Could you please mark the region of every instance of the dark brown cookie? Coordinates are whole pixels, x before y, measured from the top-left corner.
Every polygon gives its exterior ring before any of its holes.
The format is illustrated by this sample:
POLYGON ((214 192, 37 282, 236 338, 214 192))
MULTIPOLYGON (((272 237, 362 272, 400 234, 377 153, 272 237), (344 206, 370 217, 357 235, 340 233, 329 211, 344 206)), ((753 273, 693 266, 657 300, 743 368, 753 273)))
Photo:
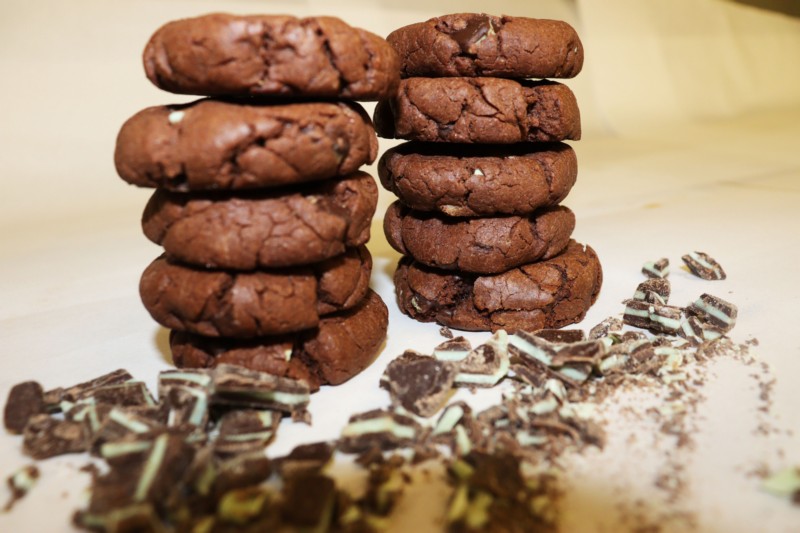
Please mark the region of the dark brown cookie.
POLYGON ((484 76, 518 78, 572 78, 580 72, 584 58, 582 44, 575 30, 564 21, 468 13, 460 13, 433 18, 425 22, 409 25, 392 32, 386 39, 400 55, 402 77, 427 76, 484 76))
POLYGON ((398 251, 423 264, 441 269, 483 274, 496 274, 518 266, 555 256, 566 248, 575 225, 575 217, 571 210, 563 206, 544 208, 529 216, 517 216, 473 218, 452 218, 420 212, 413 212, 396 201, 389 208, 384 219, 384 229, 389 244, 398 251))
POLYGON ((340 384, 360 372, 372 362, 385 338, 388 321, 388 309, 377 293, 369 290, 363 300, 355 308, 322 318, 317 328, 291 335, 243 340, 204 337, 173 330, 170 335, 170 344, 175 365, 179 367, 205 368, 227 363, 240 365, 256 370, 307 381, 313 390, 324 384, 340 384))
POLYGON ((577 178, 577 161, 573 148, 563 143, 546 144, 530 143, 510 145, 468 146, 439 143, 425 143, 409 142, 386 151, 379 161, 378 171, 383 186, 398 196, 403 204, 420 211, 439 211, 450 216, 488 216, 500 214, 527 215, 542 207, 557 205, 567 196, 577 178))
POLYGON ((300 19, 281 15, 264 15, 244 16, 218 13, 167 23, 153 35, 145 49, 143 59, 147 77, 158 87, 174 93, 219 96, 277 95, 375 100, 389 95, 395 90, 399 77, 399 61, 393 48, 383 39, 367 31, 351 27, 336 17, 312 17, 300 19))
POLYGON ((373 260, 364 246, 348 250, 346 254, 307 267, 270 271, 240 272, 202 269, 172 262, 162 256, 149 265, 143 274, 140 283, 140 294, 145 306, 155 320, 166 327, 207 336, 244 338, 293 332, 316 327, 320 316, 351 308, 362 300, 368 289, 373 260))
POLYGON ((127 182, 144 187, 158 187, 178 191, 258 188, 279 186, 323 179, 350 174, 364 164, 374 161, 377 155, 377 139, 369 117, 358 104, 341 102, 313 102, 276 105, 202 100, 180 106, 162 106, 147 108, 130 118, 122 127, 117 138, 115 157, 116 172, 127 182))
POLYGON ((402 258, 394 277, 399 307, 405 313, 417 320, 425 322, 435 321, 448 327, 465 330, 525 330, 532 331, 545 328, 559 328, 581 320, 598 295, 602 282, 602 271, 598 258, 592 249, 572 241, 565 252, 551 259, 522 266, 494 276, 462 275, 423 267, 406 258, 402 258))
POLYGON ((496 78, 459 78, 410 78, 401 81, 397 94, 393 97, 379 102, 374 115, 377 132, 381 137, 425 141, 464 143, 514 143, 530 141, 544 141, 579 140, 581 135, 580 116, 575 96, 566 85, 548 81, 518 81, 496 78))
POLYGON ((314 187, 307 187, 297 191, 275 191, 233 195, 189 194, 156 190, 144 211, 142 224, 145 235, 154 242, 163 246, 170 257, 180 261, 210 268, 249 270, 258 268, 294 266, 318 262, 344 252, 346 247, 355 247, 366 243, 369 238, 371 221, 377 204, 378 192, 374 179, 362 171, 339 180, 327 180, 314 187))

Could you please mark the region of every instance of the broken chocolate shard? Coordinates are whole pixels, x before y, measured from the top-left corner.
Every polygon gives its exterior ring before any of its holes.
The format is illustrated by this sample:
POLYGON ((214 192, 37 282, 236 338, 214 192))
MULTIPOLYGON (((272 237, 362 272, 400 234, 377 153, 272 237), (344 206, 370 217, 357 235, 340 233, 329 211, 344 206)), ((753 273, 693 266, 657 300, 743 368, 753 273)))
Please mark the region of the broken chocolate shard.
POLYGON ((437 359, 443 361, 460 361, 467 357, 467 356, 472 349, 471 343, 465 338, 462 335, 444 342, 436 346, 433 351, 433 356, 437 359))
POLYGON ((276 466, 283 477, 289 477, 298 475, 309 472, 319 472, 329 464, 333 457, 335 447, 331 443, 325 442, 317 442, 297 446, 286 456, 276 460, 276 466))
POLYGON ((47 396, 54 396, 56 392, 60 391, 60 401, 65 400, 75 402, 85 397, 93 395, 95 390, 101 387, 119 385, 133 380, 133 378, 125 369, 119 369, 96 378, 73 386, 66 389, 57 389, 53 391, 49 391, 44 394, 47 396))
POLYGON ((646 261, 642 267, 642 273, 651 278, 666 278, 669 274, 670 271, 669 266, 669 258, 662 258, 655 261, 646 261))
POLYGON ((681 308, 666 305, 654 304, 638 300, 627 300, 623 318, 623 322, 629 325, 642 328, 657 333, 665 333, 675 335, 681 330, 681 325, 683 317, 683 313, 681 308))
POLYGON ((104 417, 99 429, 93 430, 91 435, 93 451, 98 452, 104 444, 119 441, 131 437, 135 438, 147 434, 152 434, 164 429, 164 423, 157 414, 142 413, 140 409, 128 407, 112 407, 104 417))
POLYGON ((268 410, 256 410, 248 409, 231 411, 225 414, 219 422, 219 432, 214 444, 214 451, 219 454, 235 454, 247 452, 262 451, 275 437, 281 417, 280 413, 268 410))
POLYGON ((651 278, 639 284, 633 296, 634 300, 663 305, 667 304, 670 295, 671 289, 669 280, 661 278, 651 278))
POLYGON ((704 293, 694 302, 687 309, 688 312, 698 316, 703 321, 717 328, 723 332, 728 332, 733 328, 736 322, 738 311, 735 305, 720 298, 706 293, 704 293))
POLYGON ((347 453, 358 453, 366 451, 374 447, 384 450, 405 446, 412 444, 421 430, 420 425, 410 417, 391 411, 377 409, 352 416, 347 425, 343 428, 339 442, 339 449, 347 453))
POLYGON ((160 399, 164 398, 168 390, 172 387, 179 386, 194 389, 202 390, 208 395, 213 394, 213 378, 210 370, 206 369, 179 369, 177 370, 167 370, 160 373, 158 379, 158 395, 160 399))
POLYGON ((163 389, 163 395, 160 394, 161 401, 167 412, 167 425, 171 427, 191 427, 204 430, 209 420, 209 396, 206 388, 178 385, 171 385, 163 389))
POLYGON ((41 414, 32 417, 24 429, 23 452, 35 459, 43 459, 64 454, 85 452, 89 447, 88 431, 83 423, 66 420, 58 420, 47 415, 41 414))
POLYGON ((617 332, 621 330, 623 326, 623 322, 621 319, 614 317, 608 317, 591 329, 588 338, 591 339, 598 339, 609 336, 613 332, 617 332))
POLYGON ((439 330, 440 335, 448 339, 453 339, 454 337, 452 330, 446 326, 442 326, 439 330))
POLYGON ((694 251, 682 256, 682 260, 693 274, 705 280, 722 280, 726 279, 726 275, 720 264, 714 258, 703 252, 694 251))
POLYGON ((507 375, 510 364, 508 349, 508 334, 503 330, 499 330, 485 343, 470 351, 464 359, 458 361, 457 372, 454 379, 454 385, 459 386, 492 387, 507 375))
POLYGON ((583 341, 586 338, 583 330, 579 329, 543 329, 533 332, 533 335, 552 343, 571 343, 583 341))
POLYGON ((140 381, 130 380, 123 383, 118 383, 100 386, 95 388, 83 396, 82 398, 91 397, 96 404, 106 404, 118 406, 152 406, 157 404, 144 383, 140 381))
POLYGON ((237 365, 224 364, 216 366, 212 372, 215 391, 211 402, 216 404, 276 410, 293 414, 301 414, 305 412, 310 398, 310 389, 306 382, 246 369, 237 365))
POLYGON ((39 414, 43 414, 47 412, 47 407, 42 386, 38 382, 32 381, 26 381, 13 386, 9 392, 4 409, 4 424, 7 431, 14 434, 21 434, 25 428, 30 418, 39 414))
POLYGON ((389 363, 381 380, 381 385, 388 389, 393 400, 409 411, 419 416, 430 417, 441 409, 449 396, 458 372, 456 363, 441 361, 432 357, 404 354, 389 363))
POLYGON ((3 511, 10 511, 17 501, 25 497, 35 485, 40 475, 39 469, 34 465, 26 465, 15 472, 7 478, 6 483, 11 493, 11 497, 5 506, 3 511))
POLYGON ((210 461, 206 460, 207 463, 213 464, 214 473, 210 480, 204 480, 210 485, 206 490, 216 501, 231 491, 257 485, 268 479, 272 472, 272 462, 261 452, 243 453, 219 460, 210 461))

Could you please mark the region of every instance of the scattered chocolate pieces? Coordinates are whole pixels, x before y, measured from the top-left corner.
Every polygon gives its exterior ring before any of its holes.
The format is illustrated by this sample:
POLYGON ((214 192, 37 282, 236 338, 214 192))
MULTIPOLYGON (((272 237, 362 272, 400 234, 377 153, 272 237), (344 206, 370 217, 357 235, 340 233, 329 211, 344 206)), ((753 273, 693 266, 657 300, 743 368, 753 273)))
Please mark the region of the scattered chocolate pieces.
POLYGON ((642 273, 651 278, 666 278, 669 274, 669 258, 662 258, 655 261, 646 261, 642 267, 642 273))
POLYGON ((19 500, 26 496, 36 483, 40 475, 39 469, 34 465, 26 465, 8 477, 6 483, 11 492, 11 496, 4 508, 5 511, 10 511, 19 500))
POLYGON ((693 274, 705 280, 722 280, 726 279, 726 275, 724 271, 717 261, 704 252, 699 252, 695 251, 687 254, 681 257, 682 260, 693 274))

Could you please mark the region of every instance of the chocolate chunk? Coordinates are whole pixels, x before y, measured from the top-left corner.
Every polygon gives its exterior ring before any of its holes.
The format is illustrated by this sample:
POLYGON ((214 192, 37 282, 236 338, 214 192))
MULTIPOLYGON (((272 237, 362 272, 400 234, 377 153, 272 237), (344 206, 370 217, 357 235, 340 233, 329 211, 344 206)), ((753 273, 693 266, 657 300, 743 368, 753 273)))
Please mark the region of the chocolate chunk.
POLYGON ((406 409, 419 416, 428 417, 439 411, 446 401, 450 393, 456 377, 457 367, 455 363, 440 361, 432 357, 418 356, 409 356, 405 354, 391 361, 385 371, 381 384, 389 390, 393 401, 399 403, 406 409))
POLYGON ((430 434, 431 441, 448 445, 455 455, 464 455, 470 452, 473 447, 473 442, 480 439, 479 430, 472 414, 472 409, 463 401, 448 405, 439 417, 430 434))
POLYGON ((444 342, 436 346, 433 351, 433 356, 437 359, 443 361, 460 361, 467 357, 467 356, 472 349, 471 343, 465 338, 462 335, 444 342))
POLYGON ((235 365, 220 364, 213 371, 213 375, 215 390, 211 403, 244 407, 271 409, 294 414, 304 412, 309 402, 310 394, 308 384, 304 382, 246 369, 235 365))
POLYGON ((671 288, 670 283, 667 279, 661 278, 651 278, 639 284, 634 294, 633 299, 650 303, 663 305, 668 303, 671 288))
POLYGON ((10 511, 16 502, 26 496, 36 483, 40 475, 39 469, 34 465, 26 465, 12 474, 7 478, 6 483, 11 493, 11 497, 3 509, 5 511, 10 511))
POLYGON ((374 447, 384 450, 391 449, 412 444, 421 431, 421 427, 416 421, 409 417, 396 412, 377 409, 350 417, 348 424, 342 431, 339 443, 339 449, 347 453, 358 453, 366 451, 374 447))
POLYGON ((233 454, 263 450, 274 438, 282 415, 277 412, 266 410, 255 410, 249 409, 231 411, 225 414, 219 422, 219 433, 214 443, 214 451, 219 454, 233 454))
POLYGON ((171 427, 190 427, 205 430, 209 417, 209 395, 207 389, 193 386, 181 386, 173 385, 166 388, 161 400, 168 413, 167 425, 171 427))
POLYGON ((464 54, 470 54, 474 52, 471 49, 473 45, 482 39, 490 30, 494 32, 491 21, 488 17, 478 15, 467 20, 464 27, 456 30, 450 33, 450 37, 456 41, 464 54))
POLYGON ((133 501, 138 502, 148 501, 153 502, 163 501, 180 482, 191 463, 195 452, 194 448, 185 442, 183 436, 166 433, 156 437, 138 472, 135 489, 133 495, 133 501))
POLYGON ((554 343, 564 343, 579 342, 585 340, 585 335, 582 329, 542 329, 537 331, 533 332, 534 336, 541 338, 554 343))
POLYGON ((283 477, 289 477, 299 475, 303 473, 311 473, 318 472, 324 468, 332 459, 334 450, 334 446, 327 442, 316 442, 297 446, 286 456, 277 460, 276 463, 277 468, 283 477))
POLYGON ((446 326, 442 326, 439 330, 440 335, 448 339, 453 339, 454 337, 453 332, 446 326))
POLYGON ((87 429, 83 423, 66 420, 61 421, 44 414, 31 417, 24 430, 23 452, 35 459, 44 459, 59 455, 71 453, 79 453, 87 450, 89 446, 87 429))
POLYGON ((131 381, 133 380, 122 383, 99 386, 93 389, 88 395, 98 404, 107 404, 119 406, 142 406, 147 405, 152 406, 156 404, 154 399, 144 383, 140 381, 131 381))
POLYGON ((210 489, 210 493, 218 500, 231 491, 257 485, 268 479, 272 472, 272 465, 270 460, 261 452, 245 453, 219 461, 214 461, 214 474, 210 489))
POLYGON ((514 377, 529 385, 540 388, 549 377, 550 373, 546 371, 540 366, 535 367, 522 364, 511 364, 510 369, 514 377))
POLYGON ((205 369, 179 369, 175 370, 160 371, 158 379, 158 392, 159 398, 164 398, 169 388, 176 386, 192 388, 204 391, 210 395, 213 391, 213 380, 212 373, 205 369))
POLYGON ((724 332, 730 331, 734 326, 736 322, 738 311, 735 305, 720 298, 706 293, 705 293, 688 307, 687 312, 696 315, 704 321, 724 332))
POLYGON ((285 521, 293 526, 314 531, 327 531, 331 520, 336 493, 334 481, 329 477, 319 474, 307 474, 287 479, 284 486, 282 514, 285 521))
POLYGON ((134 408, 127 407, 112 407, 104 417, 100 427, 92 431, 92 450, 99 451, 104 444, 119 441, 129 437, 136 438, 146 434, 151 434, 164 429, 164 425, 158 414, 148 413, 143 413, 134 408))
POLYGON ((672 306, 648 303, 643 301, 633 300, 628 300, 624 311, 623 320, 626 324, 660 333, 676 334, 681 330, 682 314, 682 309, 672 306))
POLYGON ((717 261, 707 254, 703 252, 699 252, 695 251, 685 255, 681 258, 686 265, 693 274, 705 280, 721 280, 726 279, 726 275, 724 271, 717 261))
POLYGON ((456 386, 481 387, 492 387, 505 377, 509 369, 508 342, 508 336, 504 330, 499 330, 487 342, 470 351, 465 358, 458 362, 458 371, 453 382, 456 386))
POLYGON ((666 278, 669 274, 669 258, 662 258, 655 261, 646 261, 642 267, 642 273, 651 278, 666 278))
POLYGON ((587 379, 591 372, 594 363, 602 353, 603 343, 593 340, 576 343, 552 343, 525 331, 518 331, 514 334, 509 336, 509 349, 513 355, 526 364, 535 368, 541 368, 572 386, 576 386, 587 379))
POLYGON ((29 419, 35 415, 47 413, 47 409, 42 386, 38 382, 32 381, 26 381, 13 386, 9 392, 4 409, 4 424, 7 431, 14 434, 18 434, 22 433, 29 419))
POLYGON ((591 329, 589 333, 589 339, 599 339, 607 336, 611 333, 620 331, 623 326, 623 321, 615 317, 608 317, 591 329))
POLYGON ((125 369, 119 369, 96 378, 73 386, 66 389, 58 389, 46 392, 45 396, 53 397, 56 392, 60 391, 60 396, 59 401, 65 400, 75 402, 83 398, 93 395, 97 388, 123 384, 134 379, 125 369))

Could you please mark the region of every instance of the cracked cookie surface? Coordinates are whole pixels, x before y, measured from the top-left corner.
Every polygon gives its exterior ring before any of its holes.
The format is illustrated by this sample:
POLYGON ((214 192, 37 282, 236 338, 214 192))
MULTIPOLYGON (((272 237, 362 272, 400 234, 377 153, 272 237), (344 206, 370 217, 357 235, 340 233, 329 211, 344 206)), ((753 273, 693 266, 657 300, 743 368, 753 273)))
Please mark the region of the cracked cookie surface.
POLYGON ((479 331, 505 329, 511 332, 522 329, 531 331, 546 328, 558 328, 580 321, 599 294, 602 283, 602 270, 596 254, 591 248, 572 241, 563 253, 551 259, 522 266, 494 276, 481 276, 453 273, 422 266, 405 257, 400 262, 394 276, 398 305, 403 312, 415 319, 424 322, 435 322, 456 329, 479 331))
POLYGON ((156 191, 145 208, 142 224, 145 235, 152 241, 163 246, 169 256, 182 262, 210 268, 249 270, 258 268, 294 266, 318 262, 343 253, 346 247, 355 247, 366 243, 370 236, 370 225, 378 201, 378 191, 374 179, 364 172, 358 172, 341 179, 324 181, 316 185, 299 189, 261 192, 248 194, 215 194, 177 193, 161 190, 156 191))
POLYGON ((127 120, 118 134, 115 152, 115 165, 120 178, 132 184, 144 187, 157 187, 177 191, 208 190, 236 190, 289 185, 346 175, 356 171, 361 165, 371 163, 377 156, 377 138, 368 115, 359 104, 342 102, 315 102, 284 104, 260 104, 215 100, 200 100, 189 104, 146 108, 127 120))
POLYGON ((254 15, 248 16, 217 13, 167 23, 154 33, 144 50, 143 59, 146 75, 157 87, 174 93, 219 96, 277 95, 372 100, 388 96, 394 91, 399 77, 399 62, 396 52, 385 40, 367 31, 352 27, 335 17, 315 17, 301 18, 279 15, 254 15))
POLYGON ((503 272, 511 268, 556 256, 566 248, 575 225, 575 217, 571 210, 563 206, 544 208, 531 215, 517 216, 466 218, 454 218, 412 211, 395 201, 389 208, 384 219, 384 230, 389 244, 398 251, 425 265, 442 269, 484 274, 494 274, 503 272))
POLYGON ((156 321, 168 328, 214 337, 246 338, 294 332, 316 327, 321 316, 351 308, 361 301, 368 290, 372 264, 371 257, 365 246, 350 249, 344 254, 310 266, 279 270, 243 272, 202 269, 173 262, 162 256, 153 261, 144 272, 140 281, 140 295, 147 310, 156 321))
POLYGON ((580 114, 574 94, 566 85, 550 81, 518 81, 500 78, 478 77, 427 78, 417 77, 402 80, 395 96, 379 102, 375 109, 374 120, 377 133, 382 137, 422 141, 464 143, 507 143, 579 140, 581 136, 580 114))
POLYGON ((363 300, 355 307, 350 310, 321 318, 317 328, 293 334, 244 340, 205 337, 173 330, 170 334, 170 344, 175 366, 187 368, 209 368, 221 364, 235 364, 256 370, 307 381, 313 391, 325 384, 337 385, 351 378, 369 365, 377 354, 385 338, 388 324, 388 309, 379 296, 370 289, 363 300))
POLYGON ((471 145, 467 147, 443 143, 427 143, 409 142, 387 150, 379 161, 378 171, 382 186, 396 195, 404 205, 420 211, 437 211, 450 216, 526 215, 541 207, 556 205, 565 198, 577 179, 577 161, 574 150, 568 145, 561 143, 546 144, 526 143, 511 145, 471 145))
POLYGON ((442 16, 400 28, 388 35, 387 40, 395 49, 400 57, 402 77, 425 76, 485 76, 519 78, 572 78, 580 72, 584 57, 583 47, 575 30, 564 21, 506 16, 501 17, 474 13, 462 13, 442 16))

